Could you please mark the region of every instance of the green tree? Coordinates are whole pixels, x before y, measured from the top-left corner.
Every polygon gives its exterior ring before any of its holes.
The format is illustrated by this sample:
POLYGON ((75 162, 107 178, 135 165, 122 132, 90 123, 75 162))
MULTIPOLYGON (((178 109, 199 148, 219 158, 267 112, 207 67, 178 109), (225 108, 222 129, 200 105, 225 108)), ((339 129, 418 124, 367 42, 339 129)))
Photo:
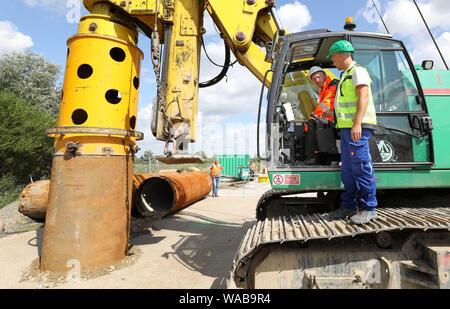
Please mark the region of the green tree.
POLYGON ((150 150, 147 151, 146 150, 141 158, 143 160, 147 162, 148 162, 149 158, 151 159, 149 160, 153 160, 151 161, 155 160, 152 151, 148 151, 150 150))
POLYGON ((13 93, 25 99, 26 104, 40 108, 52 115, 57 116, 59 109, 59 104, 62 92, 61 87, 57 84, 61 74, 60 66, 47 61, 44 57, 31 51, 27 51, 23 53, 13 53, 4 55, 0 60, 0 90, 13 93))
POLYGON ((31 174, 33 178, 40 177, 49 177, 52 159, 51 153, 54 140, 46 136, 45 130, 56 125, 56 121, 55 117, 36 107, 27 105, 24 99, 18 98, 15 94, 0 92, 0 176, 11 175, 15 178, 16 182, 20 184, 29 182, 31 174))
POLYGON ((147 167, 140 172, 156 172, 157 170, 158 163, 152 151, 149 150, 144 152, 143 156, 140 157, 142 164, 143 164, 147 165, 145 166, 147 167), (150 165, 149 163, 150 160, 150 165))

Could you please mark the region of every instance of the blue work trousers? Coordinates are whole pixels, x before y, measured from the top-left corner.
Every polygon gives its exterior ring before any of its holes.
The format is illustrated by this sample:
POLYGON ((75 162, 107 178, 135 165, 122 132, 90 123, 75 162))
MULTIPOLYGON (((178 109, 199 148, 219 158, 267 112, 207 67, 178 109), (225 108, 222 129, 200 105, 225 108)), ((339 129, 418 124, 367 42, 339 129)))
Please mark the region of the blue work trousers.
POLYGON ((220 177, 212 177, 213 183, 213 190, 212 194, 215 195, 219 194, 218 193, 218 191, 219 185, 220 177))
POLYGON ((361 138, 358 142, 354 142, 351 138, 351 128, 340 128, 341 136, 341 160, 342 164, 341 171, 341 178, 345 188, 345 192, 341 194, 341 203, 346 209, 358 210, 358 206, 365 210, 374 210, 377 205, 376 194, 376 183, 372 160, 370 155, 369 140, 372 134, 372 130, 368 129, 363 129, 361 138))

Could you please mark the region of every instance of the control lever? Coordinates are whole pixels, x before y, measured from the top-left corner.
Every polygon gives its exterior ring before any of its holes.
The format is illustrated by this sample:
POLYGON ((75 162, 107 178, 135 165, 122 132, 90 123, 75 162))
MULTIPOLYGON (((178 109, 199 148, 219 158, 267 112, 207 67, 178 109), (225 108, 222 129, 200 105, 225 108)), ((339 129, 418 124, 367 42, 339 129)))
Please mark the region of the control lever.
POLYGON ((285 116, 287 121, 290 122, 294 120, 295 120, 295 115, 294 115, 291 103, 287 102, 287 95, 284 91, 282 94, 281 92, 280 99, 281 103, 285 112, 285 116))
POLYGON ((312 113, 309 115, 318 121, 321 119, 318 117, 316 117, 318 116, 313 113, 312 113))

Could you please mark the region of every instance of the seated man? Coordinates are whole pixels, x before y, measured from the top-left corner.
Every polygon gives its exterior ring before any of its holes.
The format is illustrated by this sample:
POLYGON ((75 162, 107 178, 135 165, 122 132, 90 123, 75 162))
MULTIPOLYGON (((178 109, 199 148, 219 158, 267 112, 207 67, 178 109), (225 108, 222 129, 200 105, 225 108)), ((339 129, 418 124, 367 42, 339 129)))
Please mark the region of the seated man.
MULTIPOLYGON (((305 137, 306 159, 305 164, 308 165, 318 164, 318 155, 320 151, 324 151, 320 147, 317 137, 317 129, 321 127, 329 127, 334 119, 334 102, 336 90, 339 80, 336 79, 332 80, 320 66, 313 66, 309 72, 309 76, 313 83, 321 90, 318 96, 318 104, 307 123, 305 127, 305 137)), ((329 145, 327 149, 334 149, 336 145, 329 145)))

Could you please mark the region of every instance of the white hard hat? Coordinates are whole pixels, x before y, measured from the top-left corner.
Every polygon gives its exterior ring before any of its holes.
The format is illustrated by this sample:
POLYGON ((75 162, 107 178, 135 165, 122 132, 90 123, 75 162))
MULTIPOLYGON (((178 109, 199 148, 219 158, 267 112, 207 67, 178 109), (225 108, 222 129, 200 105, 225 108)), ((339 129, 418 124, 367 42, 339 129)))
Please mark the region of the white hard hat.
POLYGON ((325 75, 326 73, 321 67, 317 66, 314 66, 310 68, 309 73, 309 77, 310 79, 312 75, 317 72, 323 72, 325 75))

